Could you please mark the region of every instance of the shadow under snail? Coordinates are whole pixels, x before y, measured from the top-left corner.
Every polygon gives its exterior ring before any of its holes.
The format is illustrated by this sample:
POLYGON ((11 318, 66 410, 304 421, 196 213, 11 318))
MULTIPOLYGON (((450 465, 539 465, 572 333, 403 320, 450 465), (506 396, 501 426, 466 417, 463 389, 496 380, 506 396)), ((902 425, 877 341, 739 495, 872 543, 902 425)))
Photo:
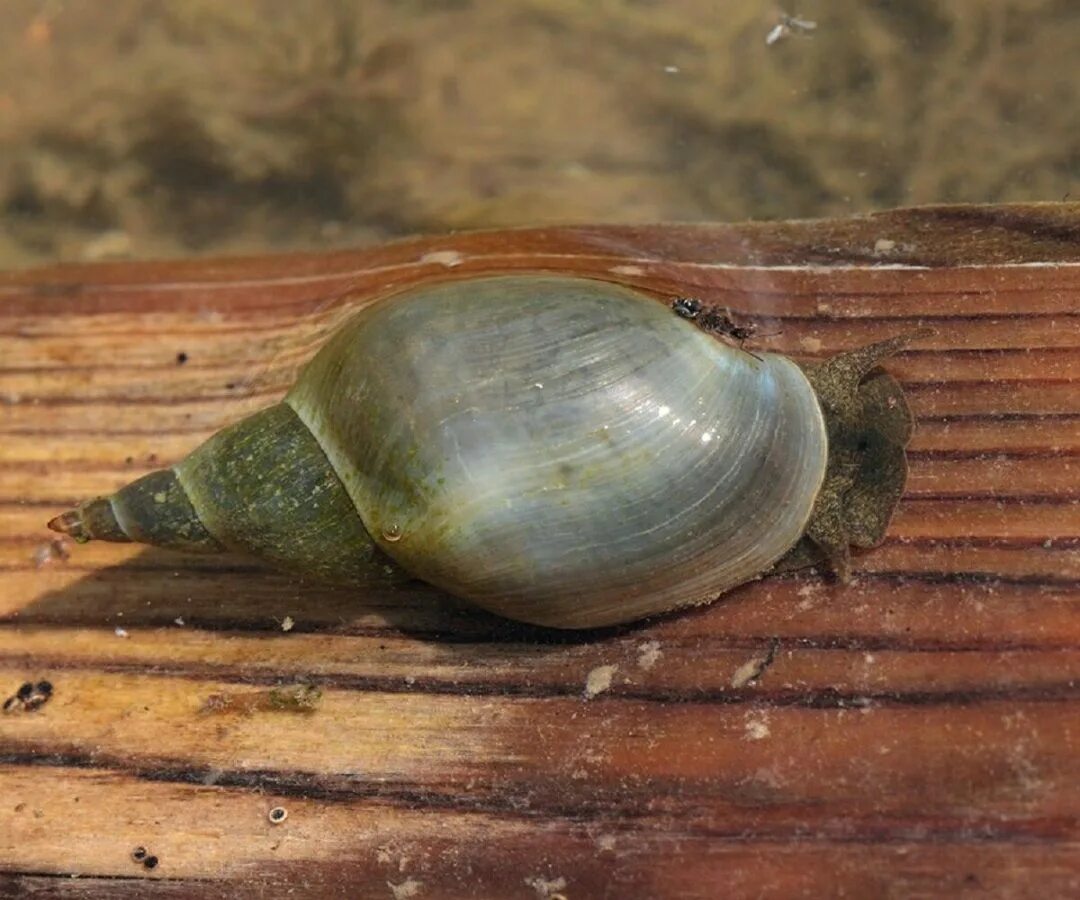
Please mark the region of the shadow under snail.
POLYGON ((88 501, 48 523, 78 540, 135 541, 193 552, 243 551, 328 582, 354 585, 417 578, 511 619, 563 629, 617 624, 707 601, 764 573, 825 562, 846 578, 850 548, 879 544, 904 487, 911 416, 898 383, 876 366, 910 339, 904 335, 813 363, 798 363, 775 353, 750 353, 710 336, 651 296, 622 286, 583 278, 517 274, 419 286, 366 308, 347 321, 307 365, 283 401, 220 431, 170 469, 152 472, 107 497, 88 501))

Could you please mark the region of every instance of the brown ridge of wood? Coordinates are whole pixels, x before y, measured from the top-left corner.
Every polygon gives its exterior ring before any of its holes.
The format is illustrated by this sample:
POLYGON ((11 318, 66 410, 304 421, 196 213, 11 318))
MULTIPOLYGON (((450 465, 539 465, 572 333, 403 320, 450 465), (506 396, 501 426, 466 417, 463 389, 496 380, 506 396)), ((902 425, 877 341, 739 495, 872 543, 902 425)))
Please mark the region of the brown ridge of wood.
POLYGON ((0 703, 27 681, 49 680, 53 692, 41 708, 0 715, 0 889, 51 896, 143 896, 144 880, 178 896, 440 896, 727 896, 924 895, 1069 896, 1080 892, 1080 468, 1080 203, 901 210, 835 221, 722 225, 576 226, 458 234, 327 254, 62 267, 0 276, 0 703), (857 578, 845 586, 813 574, 761 579, 706 607, 623 628, 568 635, 506 623, 422 587, 363 595, 306 584, 235 557, 196 560, 119 545, 73 548, 70 559, 35 560, 53 505, 100 492, 179 458, 214 429, 276 399, 334 324, 362 305, 419 282, 518 271, 573 273, 722 304, 762 327, 757 346, 814 359, 925 322, 935 333, 888 364, 905 386, 917 416, 908 493, 881 548, 856 556, 857 578), (322 690, 315 710, 290 714, 239 701, 257 692, 308 681, 322 690), (612 665, 610 688, 587 699, 590 672, 612 665), (161 864, 151 872, 130 859, 136 845, 151 845, 161 864), (212 695, 239 698, 216 713, 204 709, 212 695), (277 827, 265 815, 280 803, 290 815, 277 827))

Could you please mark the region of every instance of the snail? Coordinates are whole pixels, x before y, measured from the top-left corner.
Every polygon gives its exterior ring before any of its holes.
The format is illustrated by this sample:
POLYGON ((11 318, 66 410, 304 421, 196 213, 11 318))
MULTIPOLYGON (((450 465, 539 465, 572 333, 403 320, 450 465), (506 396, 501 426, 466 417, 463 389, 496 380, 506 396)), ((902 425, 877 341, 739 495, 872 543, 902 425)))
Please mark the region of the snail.
POLYGON ((415 287, 371 305, 348 318, 306 366, 283 401, 221 430, 173 467, 145 475, 108 497, 91 500, 49 522, 51 528, 82 540, 134 541, 194 552, 243 551, 324 581, 350 585, 419 579, 511 619, 566 629, 610 625, 704 602, 763 574, 827 561, 842 579, 847 575, 850 548, 879 544, 904 487, 911 416, 898 383, 877 365, 907 343, 908 334, 809 364, 774 353, 751 353, 705 332, 653 296, 621 285, 585 278, 535 274, 481 277, 415 287))

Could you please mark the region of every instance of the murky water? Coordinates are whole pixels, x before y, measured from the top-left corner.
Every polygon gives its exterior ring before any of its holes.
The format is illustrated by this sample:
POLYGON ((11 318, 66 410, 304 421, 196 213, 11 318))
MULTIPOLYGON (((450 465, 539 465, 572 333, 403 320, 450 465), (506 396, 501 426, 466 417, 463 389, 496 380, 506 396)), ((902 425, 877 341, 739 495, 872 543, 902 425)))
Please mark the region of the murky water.
POLYGON ((6 0, 0 8, 0 267, 22 266, 46 261, 269 251, 351 245, 410 233, 543 222, 701 220, 819 216, 938 201, 1057 200, 1076 191, 1080 160, 1080 81, 1070 60, 1080 59, 1080 5, 1070 0, 807 0, 786 9, 769 0, 286 0, 152 2, 135 0, 6 0))

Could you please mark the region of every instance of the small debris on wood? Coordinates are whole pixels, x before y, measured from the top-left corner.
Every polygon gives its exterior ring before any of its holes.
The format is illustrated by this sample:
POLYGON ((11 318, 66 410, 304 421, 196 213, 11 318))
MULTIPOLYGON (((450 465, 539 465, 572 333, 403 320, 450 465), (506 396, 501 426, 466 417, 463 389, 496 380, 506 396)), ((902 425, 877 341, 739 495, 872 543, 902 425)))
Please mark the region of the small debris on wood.
POLYGON ((767 738, 770 734, 767 716, 765 713, 752 713, 747 715, 744 727, 745 731, 744 740, 757 741, 767 738))
POLYGON ((524 879, 525 884, 533 889, 540 900, 559 900, 566 897, 561 893, 565 890, 567 882, 565 878, 560 876, 552 879, 548 879, 540 876, 524 879))
POLYGON ((650 640, 638 645, 638 667, 647 671, 653 668, 662 655, 659 641, 654 640, 650 640))
POLYGON ((288 632, 292 630, 295 625, 294 619, 287 614, 281 622, 281 630, 284 632, 288 632))
POLYGON ((52 683, 46 680, 42 680, 37 683, 30 695, 24 702, 24 706, 27 711, 32 711, 43 705, 51 698, 53 691, 52 683))
POLYGON ((179 351, 176 356, 176 361, 177 365, 183 365, 188 361, 189 357, 187 353, 183 351, 179 351))
POLYGON ((285 807, 277 806, 278 807, 271 808, 268 813, 268 820, 275 825, 280 824, 286 820, 288 816, 288 813, 285 807))
POLYGON ((916 247, 910 243, 899 243, 895 240, 884 238, 878 238, 874 244, 872 250, 874 256, 882 258, 889 258, 902 253, 909 254, 915 251, 916 247))
POLYGON ((127 638, 130 636, 128 631, 121 627, 117 626, 114 630, 114 634, 118 637, 123 638, 127 638))
POLYGON ((53 692, 53 687, 50 681, 43 680, 36 683, 32 682, 24 682, 4 703, 2 709, 4 713, 27 712, 34 712, 50 700, 53 692))
POLYGON ((203 714, 215 713, 248 715, 258 712, 287 712, 307 714, 315 711, 321 699, 321 690, 318 686, 310 684, 303 684, 275 688, 254 692, 213 694, 205 700, 200 710, 203 714))
POLYGON ((61 537, 42 542, 34 550, 32 558, 36 568, 41 568, 55 561, 67 561, 70 557, 70 553, 68 541, 61 537))
POLYGON ((271 689, 267 695, 267 708, 274 711, 297 712, 311 712, 316 708, 321 698, 321 689, 315 685, 305 684, 271 689))
POLYGON ((403 882, 396 884, 389 881, 386 882, 392 894, 394 900, 408 900, 417 896, 421 893, 422 885, 421 881, 409 877, 403 882))
POLYGON ((751 659, 737 669, 730 680, 730 687, 735 688, 741 688, 757 682, 774 660, 777 647, 775 642, 770 645, 766 654, 751 659))
POLYGON ((597 666, 588 673, 584 690, 584 699, 592 699, 610 688, 614 674, 617 669, 616 665, 597 666))
POLYGON ((134 848, 131 853, 132 860, 143 865, 143 867, 149 870, 157 867, 159 860, 157 856, 150 853, 147 847, 141 845, 134 848))

